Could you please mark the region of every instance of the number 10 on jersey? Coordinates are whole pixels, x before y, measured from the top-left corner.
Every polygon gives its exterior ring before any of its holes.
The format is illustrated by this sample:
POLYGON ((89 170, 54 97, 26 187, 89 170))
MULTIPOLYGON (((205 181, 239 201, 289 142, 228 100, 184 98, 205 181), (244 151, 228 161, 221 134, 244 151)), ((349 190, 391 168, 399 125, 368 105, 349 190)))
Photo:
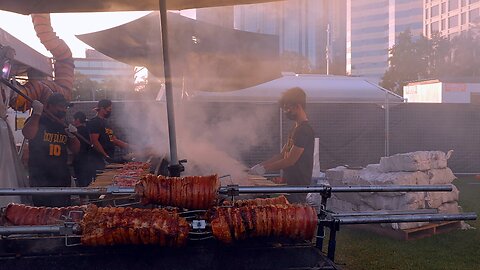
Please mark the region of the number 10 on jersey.
POLYGON ((60 156, 61 154, 61 146, 56 144, 50 144, 49 147, 49 155, 52 156, 60 156))

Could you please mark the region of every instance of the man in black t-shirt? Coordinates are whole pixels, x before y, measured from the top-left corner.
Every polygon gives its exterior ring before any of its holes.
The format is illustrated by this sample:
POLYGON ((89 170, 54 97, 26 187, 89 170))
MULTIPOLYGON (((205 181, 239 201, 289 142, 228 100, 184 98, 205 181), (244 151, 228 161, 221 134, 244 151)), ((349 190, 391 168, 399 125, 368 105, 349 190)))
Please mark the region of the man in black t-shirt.
MULTIPOLYGON (((270 159, 254 166, 249 171, 251 174, 262 175, 267 171, 272 171, 283 170, 283 177, 288 185, 298 186, 299 185, 309 185, 311 181, 313 165, 314 139, 314 132, 308 121, 307 115, 305 111, 306 103, 306 96, 304 91, 299 87, 288 89, 282 96, 279 103, 285 114, 288 119, 295 121, 295 125, 289 135, 287 142, 284 146, 280 154, 276 155, 270 159)), ((292 194, 288 196, 289 201, 295 203, 301 203, 305 202, 306 194, 299 194, 292 194)))
MULTIPOLYGON (((67 163, 67 147, 74 153, 78 153, 80 146, 80 141, 73 135, 77 130, 73 125, 69 125, 67 129, 61 121, 65 121, 66 110, 68 103, 62 94, 54 93, 48 99, 45 108, 43 112, 43 104, 36 100, 32 104, 32 116, 28 119, 22 131, 23 135, 29 140, 29 158, 28 162, 29 172, 29 179, 31 187, 70 187, 71 183, 71 178, 67 163), (59 119, 59 122, 53 118, 59 119)), ((45 206, 56 207, 70 205, 70 196, 66 195, 37 195, 32 197, 34 206, 45 206)))
POLYGON ((114 159, 115 146, 123 148, 128 148, 129 144, 117 138, 107 121, 111 114, 112 110, 112 101, 104 99, 99 101, 95 109, 97 112, 96 116, 89 121, 88 122, 87 126, 89 133, 90 140, 96 151, 90 151, 90 160, 95 166, 95 170, 101 170, 105 168, 105 160, 110 161, 114 159))
MULTIPOLYGON (((89 160, 89 152, 91 149, 91 145, 84 141, 80 141, 80 149, 78 153, 74 156, 73 163, 73 167, 76 179, 76 183, 78 187, 85 187, 89 185, 93 179, 92 169, 89 160)), ((78 133, 85 138, 89 139, 89 133, 86 124, 86 116, 84 112, 78 111, 73 116, 73 125, 78 129, 78 133)))

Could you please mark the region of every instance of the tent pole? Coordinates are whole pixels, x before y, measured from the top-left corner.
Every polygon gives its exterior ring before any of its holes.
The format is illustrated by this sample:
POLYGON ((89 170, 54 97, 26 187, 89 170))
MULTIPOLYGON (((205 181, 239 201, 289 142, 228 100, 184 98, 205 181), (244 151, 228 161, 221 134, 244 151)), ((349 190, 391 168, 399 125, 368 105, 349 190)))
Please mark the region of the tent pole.
POLYGON ((390 122, 389 119, 390 115, 389 108, 390 110, 389 101, 389 92, 387 91, 385 91, 385 157, 389 157, 390 155, 389 147, 390 131, 389 126, 390 122))
POLYGON ((166 0, 159 0, 160 19, 161 25, 160 24, 161 29, 162 49, 164 69, 165 85, 166 102, 169 138, 170 154, 170 165, 168 168, 170 176, 178 177, 184 169, 182 165, 178 162, 177 151, 175 124, 174 112, 173 91, 171 69, 170 61, 169 57, 168 36, 167 21, 166 0))
POLYGON ((280 133, 280 137, 279 150, 281 153, 283 146, 283 113, 282 108, 279 108, 279 121, 280 133))

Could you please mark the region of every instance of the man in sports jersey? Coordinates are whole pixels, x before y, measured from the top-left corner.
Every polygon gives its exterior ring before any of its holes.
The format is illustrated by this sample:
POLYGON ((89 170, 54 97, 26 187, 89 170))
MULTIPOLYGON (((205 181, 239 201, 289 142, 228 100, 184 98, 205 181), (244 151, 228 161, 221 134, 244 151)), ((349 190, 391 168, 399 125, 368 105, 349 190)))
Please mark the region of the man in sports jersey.
MULTIPOLYGON (((67 148, 74 153, 78 153, 80 146, 80 141, 73 135, 77 130, 73 125, 69 125, 67 129, 61 121, 65 121, 66 110, 68 105, 67 101, 63 95, 59 93, 52 93, 48 99, 44 111, 43 104, 35 99, 32 104, 32 115, 28 119, 22 131, 25 138, 29 140, 29 158, 28 162, 29 174, 29 180, 32 187, 71 187, 71 178, 67 163, 67 148)), ((54 207, 70 205, 70 196, 66 195, 37 195, 32 197, 34 206, 45 206, 54 207)))
MULTIPOLYGON (((306 106, 306 94, 301 88, 295 87, 284 92, 279 102, 282 109, 288 119, 295 121, 295 124, 289 135, 288 139, 281 152, 270 159, 254 166, 250 169, 249 174, 262 175, 267 171, 274 171, 283 170, 283 177, 288 185, 298 186, 301 185, 308 185, 311 183, 313 163, 314 139, 314 131, 308 122, 308 118, 305 110, 306 106)), ((303 203, 306 199, 306 194, 292 194, 288 196, 289 201, 293 203, 303 203)))
POLYGON ((112 108, 112 104, 111 100, 104 99, 99 101, 95 109, 97 112, 96 116, 88 121, 87 127, 90 135, 90 140, 96 151, 90 151, 91 155, 89 160, 95 165, 93 169, 100 170, 105 169, 105 161, 110 161, 114 159, 115 146, 123 148, 128 148, 129 144, 117 138, 114 133, 107 120, 111 116, 112 108))

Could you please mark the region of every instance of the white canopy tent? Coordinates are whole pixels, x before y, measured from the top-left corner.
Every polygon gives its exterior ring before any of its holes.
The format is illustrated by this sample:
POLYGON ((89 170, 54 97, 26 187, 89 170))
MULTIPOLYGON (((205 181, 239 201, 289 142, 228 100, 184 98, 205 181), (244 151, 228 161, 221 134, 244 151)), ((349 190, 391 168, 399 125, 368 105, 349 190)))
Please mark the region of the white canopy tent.
MULTIPOLYGON (((182 96, 190 101, 209 102, 238 102, 261 103, 277 103, 283 92, 292 87, 300 87, 307 93, 307 103, 366 103, 377 104, 385 109, 385 156, 389 156, 389 111, 390 105, 404 103, 405 101, 402 97, 375 84, 370 82, 367 78, 343 76, 338 76, 315 74, 300 74, 288 73, 277 79, 252 87, 235 91, 223 92, 185 91, 182 96)), ((165 94, 164 89, 161 89, 156 100, 165 101, 165 94)))
POLYGON ((0 28, 0 46, 9 46, 15 50, 15 57, 16 58, 12 59, 15 63, 16 72, 19 73, 25 72, 29 68, 33 68, 39 71, 48 76, 52 76, 52 64, 49 58, 38 52, 21 41, 12 35, 0 28))
POLYGON ((225 92, 217 92, 187 91, 188 98, 193 101, 212 101, 235 102, 262 102, 269 103, 278 101, 282 93, 286 90, 293 87, 300 87, 307 93, 307 103, 374 103, 378 104, 391 103, 403 103, 404 99, 400 96, 368 81, 368 79, 359 77, 338 76, 314 74, 292 74, 285 74, 280 78, 255 86, 235 91, 225 92))

